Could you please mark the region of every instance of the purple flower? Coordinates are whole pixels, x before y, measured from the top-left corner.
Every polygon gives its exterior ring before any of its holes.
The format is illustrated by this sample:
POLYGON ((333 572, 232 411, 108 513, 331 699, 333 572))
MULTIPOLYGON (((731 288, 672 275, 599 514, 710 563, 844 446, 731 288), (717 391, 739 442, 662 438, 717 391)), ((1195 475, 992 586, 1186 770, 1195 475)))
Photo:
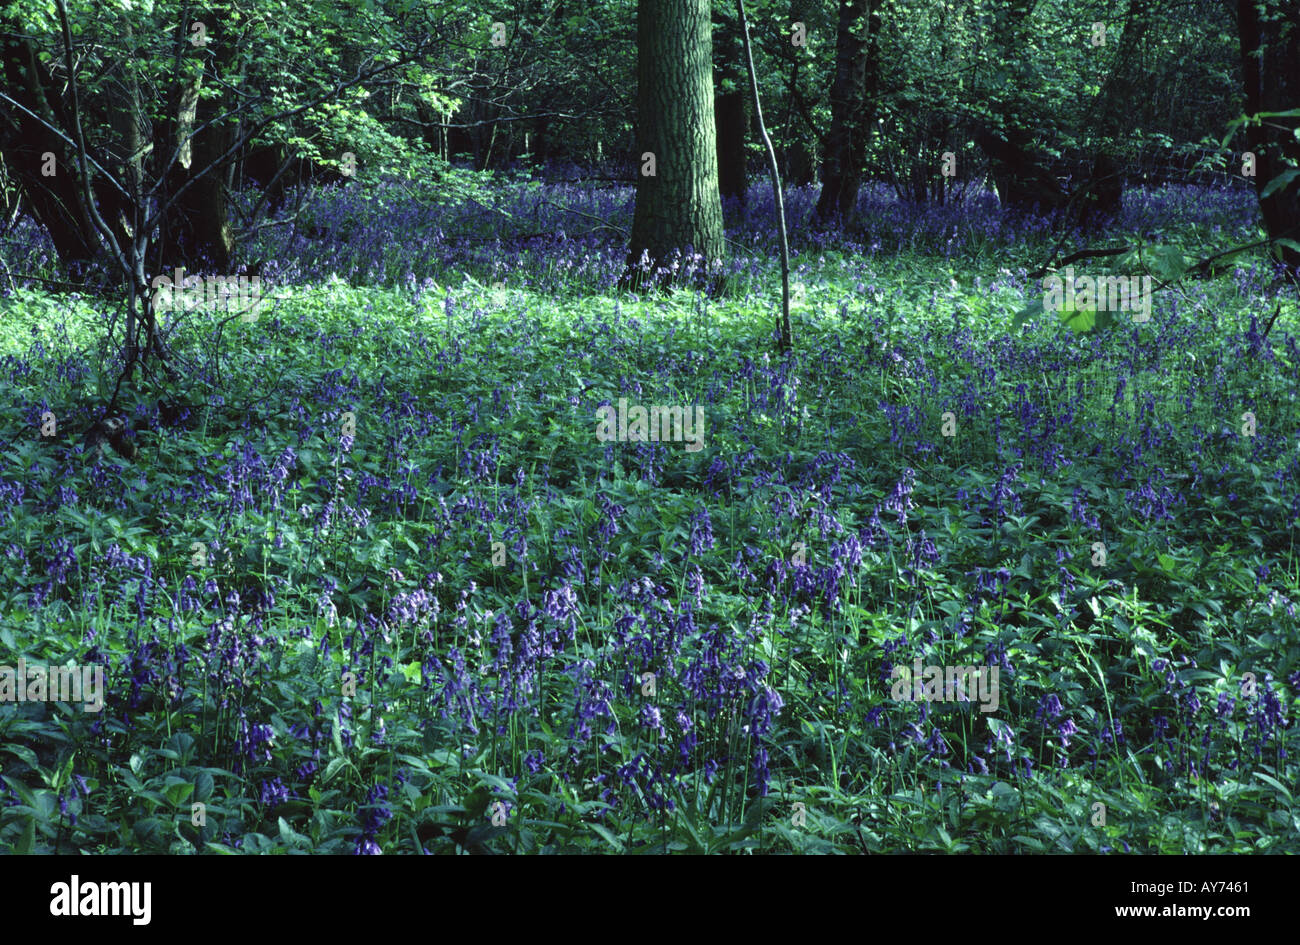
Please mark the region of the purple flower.
POLYGON ((700 506, 690 519, 689 551, 692 556, 697 556, 714 547, 715 542, 711 526, 711 522, 707 508, 700 506))
POLYGON ((1041 721, 1045 724, 1059 716, 1062 712, 1063 708, 1058 696, 1054 694, 1050 694, 1041 700, 1040 704, 1035 716, 1036 720, 1041 721))
POLYGON ((278 777, 269 781, 265 780, 261 782, 259 797, 261 804, 269 808, 277 806, 288 801, 290 797, 290 793, 288 789, 278 777))
POLYGON ((388 795, 388 786, 381 784, 377 784, 368 792, 366 805, 362 808, 365 813, 362 819, 362 833, 357 842, 356 853, 362 855, 375 855, 383 852, 375 841, 378 833, 392 818, 393 812, 387 801, 388 795))
POLYGON ((643 726, 651 731, 655 732, 659 737, 666 737, 667 733, 664 727, 660 711, 658 707, 648 703, 642 706, 641 715, 641 721, 643 726))
POLYGON ((915 472, 910 468, 905 468, 901 479, 897 482, 885 501, 883 506, 886 510, 898 512, 898 526, 905 526, 907 519, 906 511, 916 508, 911 498, 915 482, 915 472))

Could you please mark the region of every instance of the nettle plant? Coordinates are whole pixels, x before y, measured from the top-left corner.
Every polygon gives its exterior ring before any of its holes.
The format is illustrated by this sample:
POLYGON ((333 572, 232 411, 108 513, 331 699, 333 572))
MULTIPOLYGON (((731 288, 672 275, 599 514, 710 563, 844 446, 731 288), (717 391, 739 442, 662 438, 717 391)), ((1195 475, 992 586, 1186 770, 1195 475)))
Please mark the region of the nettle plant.
POLYGON ((1224 271, 1223 264, 1230 258, 1271 243, 1291 243, 1287 239, 1245 245, 1208 257, 1199 257, 1171 244, 1140 245, 1124 250, 1118 257, 1114 270, 1080 276, 1069 266, 1043 277, 1041 294, 1013 316, 1012 327, 1014 331, 1048 311, 1055 312, 1063 323, 1076 332, 1104 331, 1126 322, 1115 317, 1117 313, 1132 313, 1134 323, 1149 322, 1152 292, 1172 286, 1186 278, 1198 275, 1216 275, 1224 271))
MULTIPOLYGON (((1031 275, 1042 277, 1041 294, 1013 316, 1011 326, 1014 332, 1049 310, 1056 313, 1062 322, 1076 333, 1108 330, 1125 321, 1114 316, 1119 312, 1132 313, 1134 323, 1150 321, 1152 292, 1174 286, 1187 278, 1221 276, 1238 256, 1266 247, 1271 260, 1281 263, 1287 252, 1300 252, 1300 242, 1282 235, 1233 246, 1226 250, 1202 256, 1174 243, 1146 243, 1140 239, 1133 245, 1114 248, 1086 249, 1065 257, 1058 268, 1046 265, 1031 275), (1094 274, 1076 274, 1071 262, 1113 257, 1112 269, 1094 274)), ((1300 179, 1300 169, 1291 168, 1273 178, 1259 193, 1262 200, 1273 196, 1300 179)), ((1261 334, 1266 338, 1281 310, 1280 303, 1261 334)))

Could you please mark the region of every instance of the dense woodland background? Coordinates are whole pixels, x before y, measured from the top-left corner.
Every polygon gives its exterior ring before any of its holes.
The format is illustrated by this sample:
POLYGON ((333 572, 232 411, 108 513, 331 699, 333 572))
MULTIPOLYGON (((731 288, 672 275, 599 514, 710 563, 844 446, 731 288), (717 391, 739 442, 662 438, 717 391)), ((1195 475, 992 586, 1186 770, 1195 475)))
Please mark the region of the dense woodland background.
POLYGON ((104 664, 110 681, 104 712, 7 696, 0 667, 0 847, 25 852, 863 852, 1232 852, 1300 850, 1293 713, 1300 674, 1299 595, 1300 4, 1290 0, 880 2, 605 0, 583 2, 0 2, 0 442, 0 664, 104 664), (621 401, 705 410, 704 448, 597 436, 597 416, 621 401), (898 695, 894 682, 915 664, 998 668, 999 707, 898 695), (1151 319, 1074 298, 1053 312, 1042 282, 1066 268, 1093 277, 1151 277, 1151 319), (159 280, 192 276, 255 287, 257 306, 171 304, 159 280))

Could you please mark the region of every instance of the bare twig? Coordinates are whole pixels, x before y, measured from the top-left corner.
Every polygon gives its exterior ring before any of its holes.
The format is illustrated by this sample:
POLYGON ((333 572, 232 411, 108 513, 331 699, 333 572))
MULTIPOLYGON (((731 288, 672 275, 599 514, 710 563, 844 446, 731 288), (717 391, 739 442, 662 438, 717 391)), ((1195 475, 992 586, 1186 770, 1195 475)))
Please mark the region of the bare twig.
POLYGON ((744 52, 755 110, 755 119, 766 153, 774 194, 781 253, 782 293, 782 312, 779 327, 779 348, 782 354, 788 353, 792 345, 790 314, 789 251, 784 210, 783 194, 775 151, 762 117, 761 104, 749 33, 749 28, 743 0, 736 0, 744 52))

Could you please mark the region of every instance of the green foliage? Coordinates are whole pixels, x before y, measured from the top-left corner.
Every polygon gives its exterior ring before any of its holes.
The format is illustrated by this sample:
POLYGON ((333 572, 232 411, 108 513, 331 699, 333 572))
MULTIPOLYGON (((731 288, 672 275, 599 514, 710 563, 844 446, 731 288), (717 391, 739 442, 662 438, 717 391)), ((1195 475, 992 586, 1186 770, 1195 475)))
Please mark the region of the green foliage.
MULTIPOLYGON (((96 307, 25 292, 7 300, 3 350, 33 366, 0 414, 6 440, 0 484, 49 482, 77 493, 47 512, 30 500, 8 503, 0 534, 0 654, 59 663, 93 637, 115 668, 131 664, 138 570, 92 575, 111 546, 146 560, 174 594, 192 577, 201 610, 172 605, 153 626, 161 646, 190 650, 189 669, 142 683, 129 727, 111 710, 97 735, 90 715, 65 707, 0 705, 0 846, 20 852, 341 853, 354 850, 381 783, 390 791, 375 843, 390 852, 1099 852, 1109 848, 1170 853, 1300 849, 1290 796, 1297 754, 1291 733, 1257 757, 1239 681, 1243 671, 1283 679, 1300 667, 1284 599, 1299 600, 1287 458, 1256 458, 1238 437, 1192 438, 1225 425, 1219 401, 1252 404, 1263 431, 1294 425, 1295 367, 1280 344, 1273 361, 1240 357, 1241 334, 1255 309, 1227 274, 1207 279, 1173 342, 1134 351, 1128 333, 1045 329, 1006 339, 1000 314, 1026 287, 1012 278, 976 291, 973 280, 1008 252, 1040 257, 1045 245, 990 246, 940 265, 929 251, 867 260, 831 251, 801 260, 800 352, 779 378, 773 364, 744 369, 767 344, 770 287, 707 305, 687 292, 650 298, 572 297, 456 279, 411 292, 334 285, 293 291, 223 352, 224 404, 200 390, 202 406, 184 427, 140 426, 138 459, 72 457, 30 435, 30 406, 44 401, 74 430, 94 381, 96 307), (537 704, 470 731, 429 702, 427 659, 455 645, 472 667, 492 665, 492 621, 555 588, 568 566, 601 578, 576 585, 575 653, 598 662, 620 632, 619 586, 659 583, 680 614, 692 566, 705 582, 696 619, 738 640, 758 609, 774 607, 773 624, 745 645, 744 661, 763 660, 786 704, 768 737, 772 792, 758 797, 746 758, 710 779, 695 770, 674 787, 672 812, 649 808, 645 790, 607 777, 655 745, 612 669, 614 716, 569 766, 576 682, 553 666, 536 681, 537 704), (882 646, 900 636, 933 642, 927 661, 968 662, 1003 646, 1014 663, 995 716, 941 705, 930 718, 948 743, 947 768, 906 732, 912 717, 882 687, 882 646), (859 532, 907 465, 919 470, 913 510, 838 580, 841 608, 790 600, 774 582, 759 599, 734 564, 751 546, 759 570, 804 541, 813 568, 827 567, 829 536, 859 532), (638 387, 666 403, 708 403, 706 451, 593 443, 594 405, 638 387), (1036 455, 1015 459, 993 430, 1066 404, 1080 419, 1069 465, 1047 470, 1036 455), (1159 738, 1155 719, 1177 716, 1168 671, 1211 712, 1220 694, 1243 702, 1205 744, 1181 732, 1159 738), (246 687, 205 672, 207 637, 226 621, 262 641, 246 687), (381 616, 419 588, 441 607, 425 623, 396 623, 363 656, 354 622, 381 616), (1150 479, 1112 446, 1149 416, 1174 424, 1175 433, 1152 444, 1150 479), (952 440, 892 430, 902 406, 928 430, 965 390, 975 407, 952 440), (39 607, 50 541, 68 540, 79 564, 39 607), (242 502, 240 485, 260 482, 250 449, 270 465, 287 445, 297 452, 277 493, 260 485, 242 502), (940 543, 943 559, 910 578, 906 547, 923 529, 940 543), (1081 729, 1070 748, 1035 716, 1048 694, 1081 729), (691 555, 692 515, 708 507, 716 545, 691 555), (1145 488, 1185 499, 1168 522, 1145 507, 1145 488), (242 724, 268 726, 266 755, 241 748, 242 724), (1004 595, 976 592, 971 574, 1008 573, 1004 595), (1188 489, 1180 478, 1192 458, 1221 478, 1188 489), (495 540, 528 545, 497 568, 490 557, 495 540), (356 443, 339 453, 343 412, 356 414, 356 443), (1010 490, 1022 508, 995 514, 987 497, 1010 490), (341 673, 368 667, 355 695, 340 694, 341 673), (997 350, 993 381, 965 352, 997 350), (1199 779, 1178 771, 1180 745, 1202 766, 1199 779), (607 539, 598 530, 610 503, 625 509, 607 539), (1105 570, 1088 564, 1099 534, 1110 553, 1105 570), (1100 736, 1111 719, 1123 722, 1123 747, 1100 736), (328 504, 369 513, 323 522, 328 504), (1100 524, 1085 527, 1074 508, 1081 495, 1100 524), (1096 801, 1110 810, 1105 827, 1090 823, 1096 801), (195 540, 209 550, 202 565, 190 560, 195 540), (193 804, 205 804, 206 826, 192 823, 193 804), (753 468, 732 463, 753 449, 753 468)), ((693 716, 702 745, 722 753, 735 733, 727 714, 693 716)), ((192 322, 177 342, 203 351, 207 326, 192 322)), ((660 705, 683 701, 682 684, 662 674, 660 705)), ((115 672, 116 706, 133 697, 129 670, 115 672)), ((1140 259, 1176 267, 1178 256, 1146 248, 1140 259)), ((1011 437, 1024 449, 1035 435, 1016 426, 1011 437)))

